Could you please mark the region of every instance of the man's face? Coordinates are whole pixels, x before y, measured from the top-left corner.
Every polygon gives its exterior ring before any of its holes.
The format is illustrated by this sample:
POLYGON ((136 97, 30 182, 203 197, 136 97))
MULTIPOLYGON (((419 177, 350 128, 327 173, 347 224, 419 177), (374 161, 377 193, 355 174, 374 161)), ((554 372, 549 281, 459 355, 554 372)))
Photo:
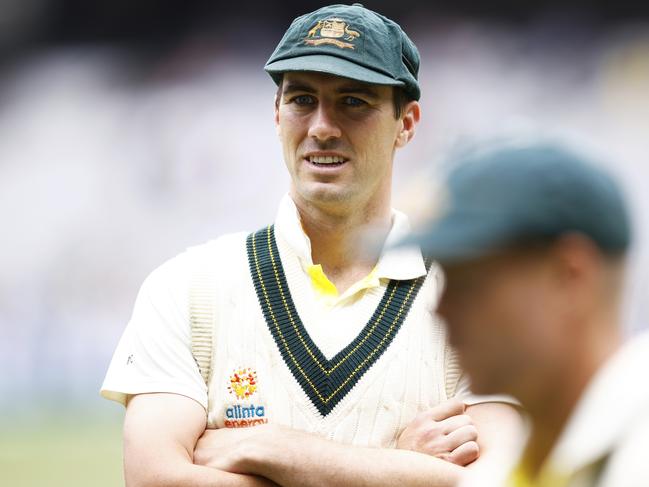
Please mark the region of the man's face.
POLYGON ((562 317, 566 304, 555 276, 549 253, 538 251, 510 251, 464 263, 443 266, 448 281, 437 312, 447 321, 451 345, 459 352, 461 364, 471 379, 473 392, 481 394, 506 393, 521 398, 534 397, 534 390, 541 381, 548 380, 561 366, 562 355, 570 352, 566 347, 562 317))
POLYGON ((292 196, 305 202, 321 205, 339 205, 362 204, 377 198, 389 198, 391 185, 392 163, 395 147, 406 144, 409 137, 403 137, 404 117, 396 119, 394 114, 393 88, 389 86, 373 85, 335 76, 309 72, 288 72, 284 76, 276 111, 275 118, 283 149, 284 156, 292 181, 292 196))

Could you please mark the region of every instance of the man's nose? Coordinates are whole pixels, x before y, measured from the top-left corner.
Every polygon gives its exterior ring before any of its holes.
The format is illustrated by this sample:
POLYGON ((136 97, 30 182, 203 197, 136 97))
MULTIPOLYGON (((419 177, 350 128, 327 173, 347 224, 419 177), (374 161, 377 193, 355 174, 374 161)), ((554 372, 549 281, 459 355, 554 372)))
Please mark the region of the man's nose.
POLYGON ((310 123, 308 134, 311 137, 323 141, 340 137, 342 133, 335 116, 334 107, 324 103, 320 103, 317 108, 313 113, 310 123))

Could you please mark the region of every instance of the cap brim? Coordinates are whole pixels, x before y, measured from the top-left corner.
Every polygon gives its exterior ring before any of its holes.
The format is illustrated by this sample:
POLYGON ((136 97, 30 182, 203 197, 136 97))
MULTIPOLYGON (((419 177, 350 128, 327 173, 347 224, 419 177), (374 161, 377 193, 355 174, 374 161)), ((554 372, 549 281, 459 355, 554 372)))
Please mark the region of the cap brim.
POLYGON ((468 215, 450 214, 432 223, 427 227, 398 243, 398 246, 418 245, 423 253, 440 262, 458 262, 476 259, 490 254, 506 246, 513 241, 515 236, 511 222, 502 215, 480 215, 468 215))
POLYGON ((366 68, 340 57, 318 54, 314 54, 275 61, 268 64, 264 68, 273 78, 277 83, 278 79, 276 76, 288 72, 304 71, 326 73, 342 77, 374 84, 397 86, 405 86, 404 82, 392 78, 388 76, 366 68))

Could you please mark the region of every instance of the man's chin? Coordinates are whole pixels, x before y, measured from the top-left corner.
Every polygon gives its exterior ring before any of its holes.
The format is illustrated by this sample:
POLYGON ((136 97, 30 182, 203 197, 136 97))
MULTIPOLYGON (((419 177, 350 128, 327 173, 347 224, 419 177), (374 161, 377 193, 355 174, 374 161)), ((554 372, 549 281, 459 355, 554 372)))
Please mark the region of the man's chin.
POLYGON ((337 204, 349 204, 353 202, 353 192, 347 187, 342 187, 341 185, 332 183, 312 183, 304 187, 298 188, 298 192, 305 200, 315 204, 324 204, 328 205, 337 204))

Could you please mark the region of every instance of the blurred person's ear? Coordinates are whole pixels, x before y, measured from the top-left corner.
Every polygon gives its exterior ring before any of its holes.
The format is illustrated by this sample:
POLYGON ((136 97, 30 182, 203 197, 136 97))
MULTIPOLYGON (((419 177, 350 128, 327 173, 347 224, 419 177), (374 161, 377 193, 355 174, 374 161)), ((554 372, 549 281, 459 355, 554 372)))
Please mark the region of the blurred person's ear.
POLYGON ((573 313, 585 312, 595 304, 594 299, 599 296, 599 291, 601 287, 604 269, 604 256, 592 240, 578 233, 570 233, 559 238, 553 245, 551 251, 555 281, 558 291, 565 295, 566 301, 573 313))
POLYGON ((564 235, 558 239, 554 247, 554 252, 559 261, 563 266, 565 273, 564 277, 570 280, 586 276, 590 273, 594 272, 602 263, 603 256, 601 252, 593 241, 584 235, 575 232, 564 235))

